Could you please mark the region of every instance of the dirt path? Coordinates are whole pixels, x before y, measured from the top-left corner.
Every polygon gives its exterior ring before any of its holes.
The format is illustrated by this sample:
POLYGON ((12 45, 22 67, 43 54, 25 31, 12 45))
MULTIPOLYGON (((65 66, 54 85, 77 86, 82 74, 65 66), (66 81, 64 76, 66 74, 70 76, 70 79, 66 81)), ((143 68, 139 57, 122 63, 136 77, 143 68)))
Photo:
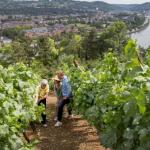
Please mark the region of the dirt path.
POLYGON ((89 126, 88 123, 79 116, 74 116, 73 118, 69 119, 64 117, 63 121, 63 125, 60 127, 56 127, 54 126, 55 122, 53 119, 55 107, 56 98, 52 96, 48 99, 47 111, 48 127, 46 128, 40 125, 37 126, 37 128, 40 132, 40 142, 37 147, 37 150, 107 150, 101 146, 97 135, 96 134, 96 130, 89 126))

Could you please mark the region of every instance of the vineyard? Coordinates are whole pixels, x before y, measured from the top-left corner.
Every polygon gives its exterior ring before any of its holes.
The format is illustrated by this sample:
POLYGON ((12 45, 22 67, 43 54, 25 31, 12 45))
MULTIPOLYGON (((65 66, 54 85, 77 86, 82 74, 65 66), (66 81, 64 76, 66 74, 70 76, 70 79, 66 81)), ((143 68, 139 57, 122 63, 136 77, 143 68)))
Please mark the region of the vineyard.
MULTIPOLYGON (((148 48, 144 54, 136 48, 136 44, 125 36, 125 28, 123 23, 116 23, 106 31, 97 35, 96 31, 90 31, 88 36, 74 35, 68 35, 61 38, 56 42, 52 39, 42 37, 36 40, 24 39, 14 42, 8 46, 2 46, 0 49, 1 58, 0 73, 0 150, 29 150, 33 149, 37 146, 35 142, 27 142, 23 136, 23 135, 29 127, 30 123, 35 121, 40 122, 40 115, 43 110, 43 107, 38 107, 35 101, 35 89, 41 78, 48 78, 51 89, 53 91, 53 82, 50 78, 55 74, 55 70, 62 69, 69 78, 71 83, 74 99, 71 106, 76 114, 80 117, 75 119, 77 120, 83 118, 80 123, 85 125, 85 119, 92 127, 94 126, 97 130, 100 141, 104 147, 114 150, 150 150, 150 62, 150 51, 148 48), (77 57, 80 63, 73 65, 73 61, 75 62, 77 57)), ((53 141, 60 137, 52 122, 52 117, 54 116, 49 115, 50 119, 50 124, 47 131, 42 127, 43 132, 49 136, 51 130, 58 135, 53 139, 51 139, 54 148, 56 143, 57 147, 59 147, 58 142, 53 141)), ((66 130, 62 130, 65 124, 59 132, 61 134, 67 136, 63 131, 67 132, 69 128, 66 124, 66 130)), ((76 131, 78 131, 78 125, 75 120, 69 122, 72 126, 72 122, 77 125, 76 131)), ((58 140, 66 141, 62 137, 58 140)), ((43 143, 40 143, 40 146, 44 147, 43 143)), ((50 115, 54 113, 49 110, 50 115)), ((80 137, 77 133, 76 138, 80 137)), ((54 112, 54 101, 53 104, 53 110, 54 112)), ((70 132, 69 139, 72 135, 70 132)), ((55 135, 51 134, 52 138, 55 135)), ((77 143, 80 143, 79 138, 77 143)))
POLYGON ((39 114, 41 109, 37 108, 37 106, 34 101, 34 97, 33 96, 35 92, 35 85, 37 84, 38 78, 38 77, 33 74, 32 71, 22 64, 17 64, 13 66, 9 66, 8 68, 4 68, 0 65, 0 119, 0 149, 3 150, 31 150, 33 146, 32 144, 27 143, 23 137, 23 133, 28 127, 30 122, 38 119, 39 114))
POLYGON ((109 147, 115 150, 149 150, 150 146, 150 129, 149 125, 150 119, 150 69, 148 65, 149 55, 146 55, 145 64, 144 64, 139 56, 135 43, 130 40, 125 48, 124 53, 121 57, 110 52, 105 55, 103 60, 93 69, 89 70, 81 66, 68 68, 65 64, 66 72, 70 77, 74 93, 74 101, 73 105, 77 113, 81 114, 85 118, 87 119, 90 124, 95 126, 99 132, 101 142, 105 147, 109 147))

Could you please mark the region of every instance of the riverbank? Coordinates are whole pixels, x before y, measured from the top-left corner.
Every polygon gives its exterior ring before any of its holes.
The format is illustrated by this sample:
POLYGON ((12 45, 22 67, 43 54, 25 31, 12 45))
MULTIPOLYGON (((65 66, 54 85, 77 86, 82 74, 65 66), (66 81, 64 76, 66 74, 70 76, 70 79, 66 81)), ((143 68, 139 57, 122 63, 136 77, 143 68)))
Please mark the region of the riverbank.
POLYGON ((138 32, 139 32, 145 29, 149 26, 150 22, 150 18, 148 17, 147 17, 143 25, 139 26, 138 28, 134 29, 133 30, 128 32, 128 34, 132 34, 138 32))
POLYGON ((135 43, 139 44, 137 45, 146 49, 150 46, 150 22, 147 27, 142 30, 141 30, 138 32, 128 34, 130 38, 131 38, 137 42, 135 43))

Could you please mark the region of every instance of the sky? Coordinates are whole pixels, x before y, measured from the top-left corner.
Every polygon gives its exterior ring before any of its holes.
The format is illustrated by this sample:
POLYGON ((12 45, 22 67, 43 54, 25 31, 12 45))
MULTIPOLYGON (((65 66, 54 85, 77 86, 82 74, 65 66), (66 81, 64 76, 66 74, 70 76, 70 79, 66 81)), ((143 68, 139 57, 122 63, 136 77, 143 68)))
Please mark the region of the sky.
MULTIPOLYGON (((150 0, 100 0, 108 3, 119 4, 140 4, 146 2, 150 2, 150 0)), ((92 1, 90 2, 95 1, 100 1, 98 0, 79 0, 82 1, 92 1)))

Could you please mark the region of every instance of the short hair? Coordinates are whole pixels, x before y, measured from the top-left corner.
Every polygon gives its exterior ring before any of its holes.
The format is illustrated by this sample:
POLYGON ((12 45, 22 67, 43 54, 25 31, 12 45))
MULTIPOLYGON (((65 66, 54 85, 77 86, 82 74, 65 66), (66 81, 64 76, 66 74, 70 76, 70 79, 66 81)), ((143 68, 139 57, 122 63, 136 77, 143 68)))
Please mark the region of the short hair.
POLYGON ((56 72, 58 73, 56 74, 60 75, 64 75, 64 72, 61 70, 56 72))
POLYGON ((41 85, 47 85, 48 83, 49 82, 45 79, 42 79, 41 81, 41 85))

